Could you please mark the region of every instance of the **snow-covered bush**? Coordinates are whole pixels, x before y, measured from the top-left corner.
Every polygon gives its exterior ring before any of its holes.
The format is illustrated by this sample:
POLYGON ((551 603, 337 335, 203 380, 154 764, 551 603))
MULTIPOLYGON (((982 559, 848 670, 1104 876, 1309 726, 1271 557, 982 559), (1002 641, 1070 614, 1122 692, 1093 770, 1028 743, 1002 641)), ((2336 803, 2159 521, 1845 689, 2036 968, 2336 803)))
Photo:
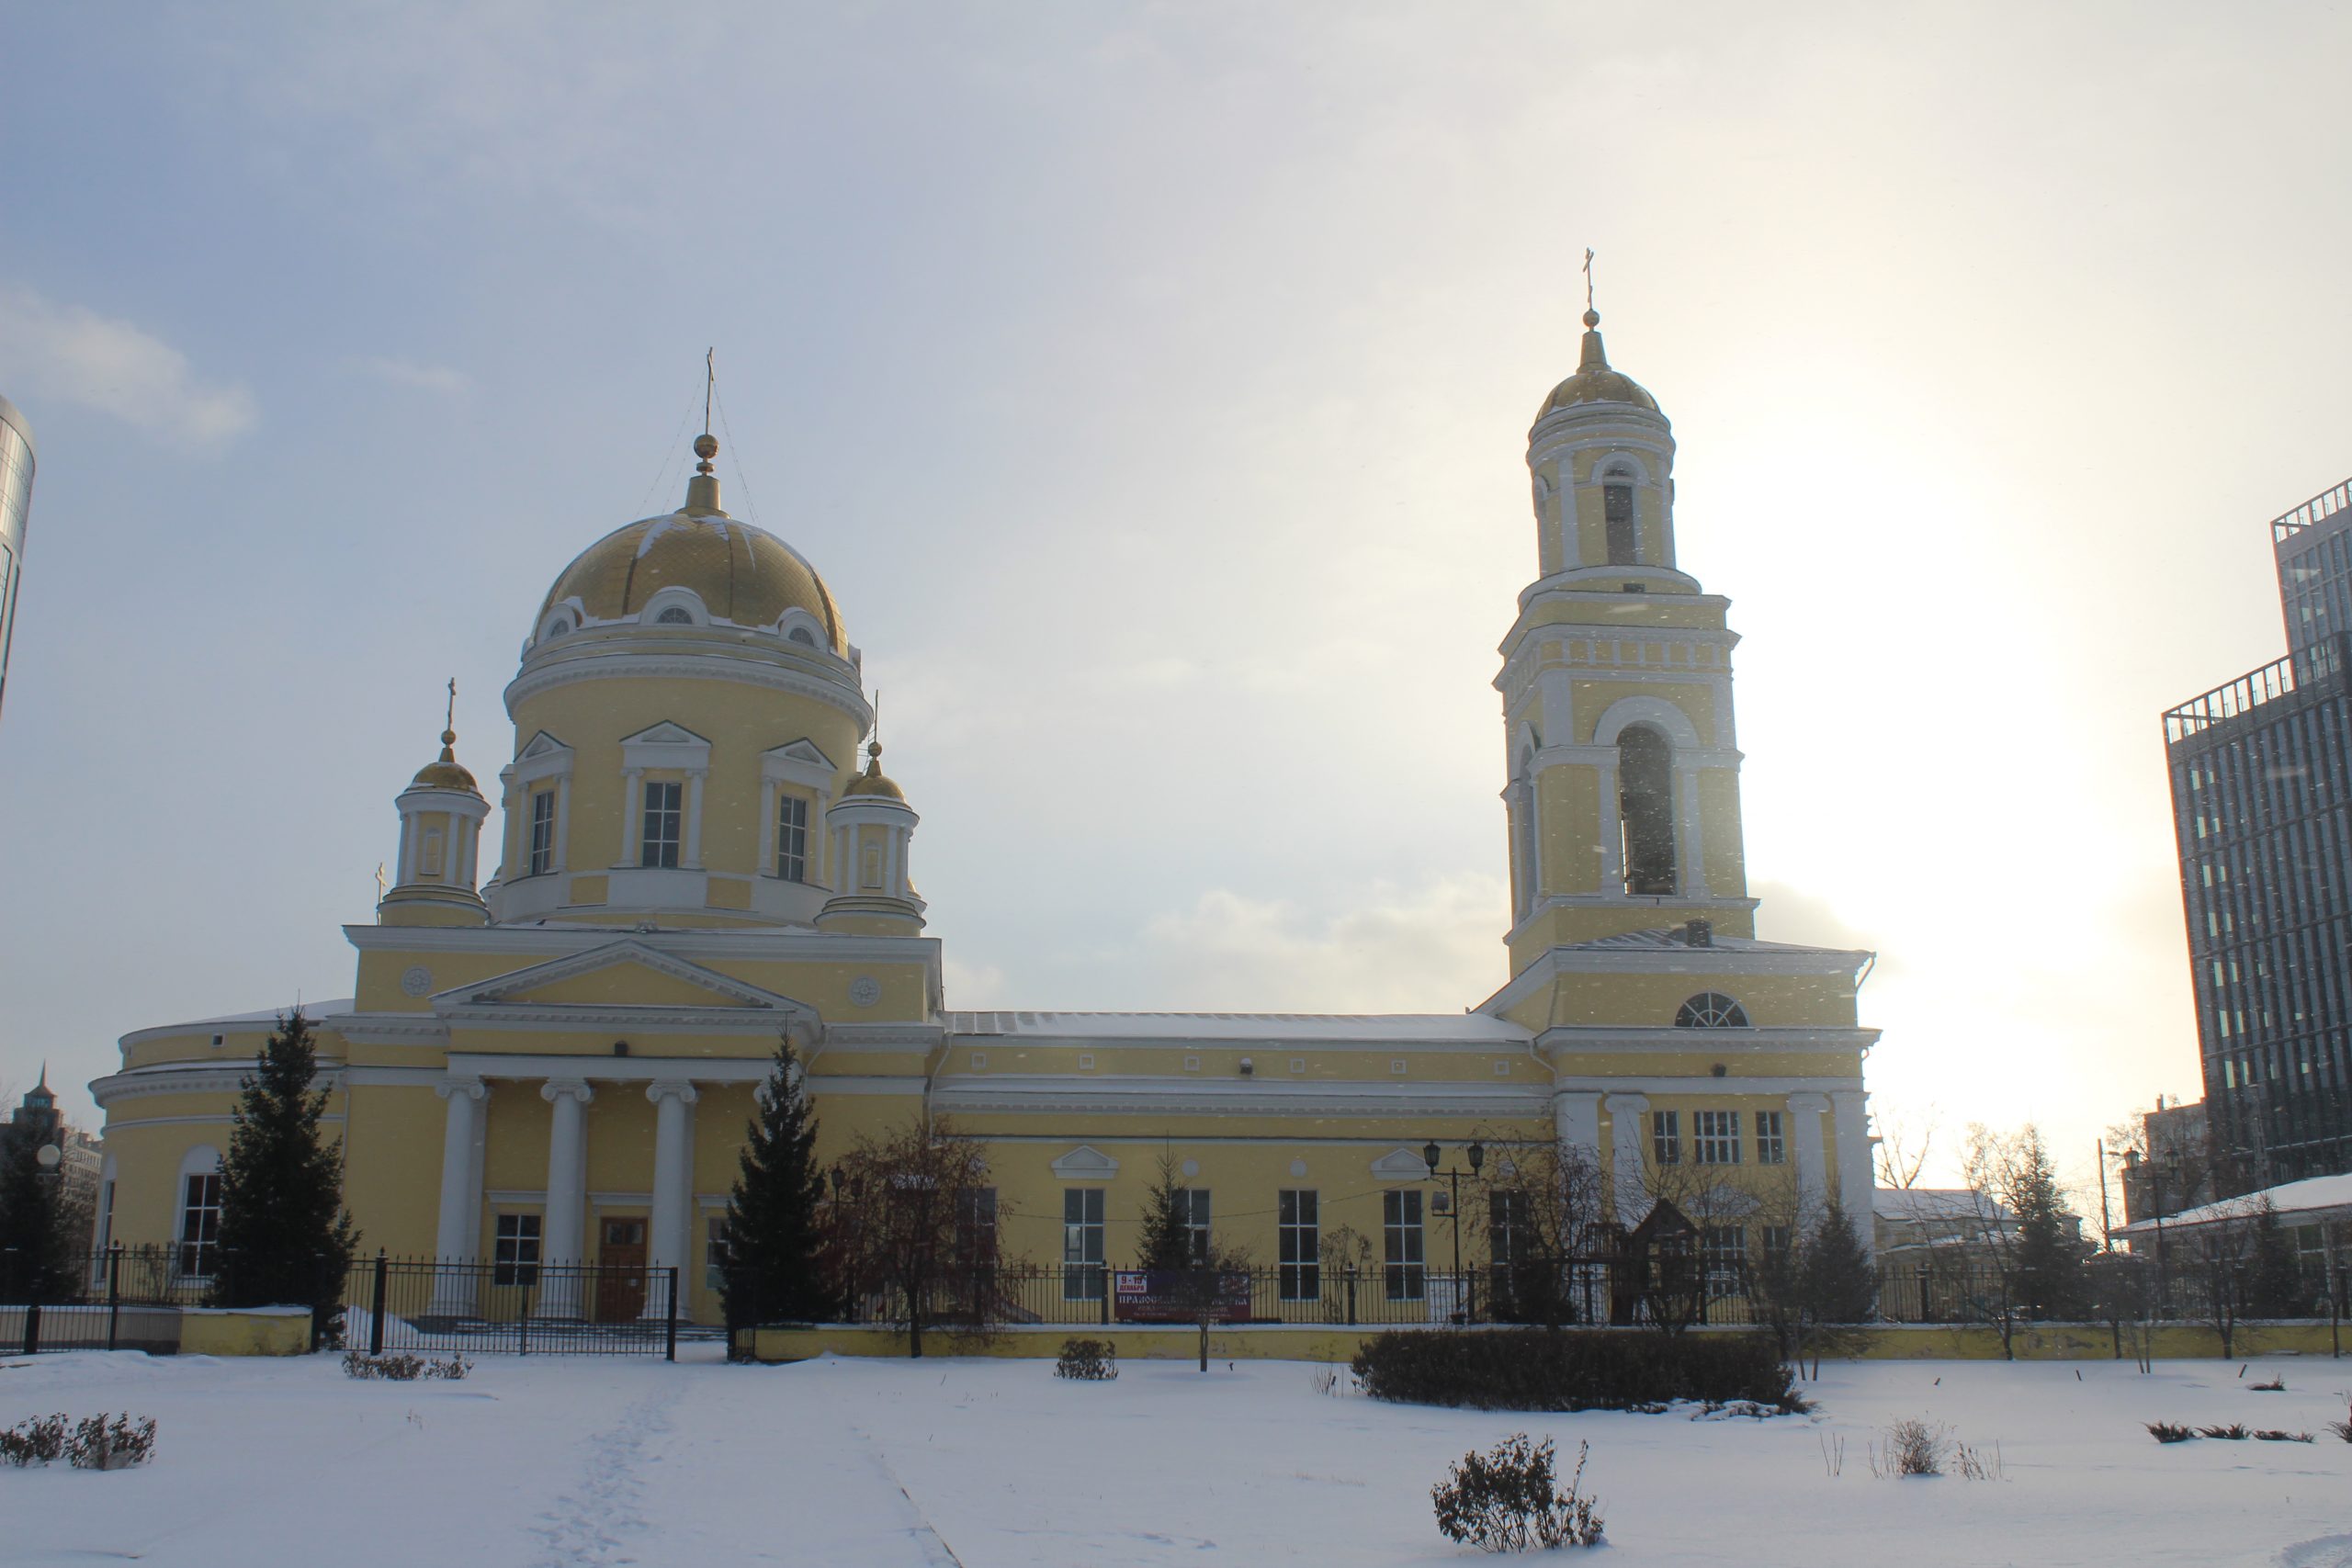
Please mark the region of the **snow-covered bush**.
POLYGON ((2263 1441, 2279 1441, 2303 1443, 2314 1442, 2314 1435, 2307 1432, 2292 1433, 2278 1429, 2256 1429, 2252 1435, 2254 1439, 2263 1441))
POLYGON ((51 1461, 64 1454, 68 1441, 68 1417, 60 1414, 48 1416, 26 1418, 0 1435, 0 1461, 17 1467, 51 1461))
POLYGON ((461 1355, 454 1355, 446 1359, 435 1359, 427 1362, 423 1375, 427 1379, 456 1381, 463 1380, 472 1369, 472 1363, 461 1355))
POLYGON ((1577 1466, 1564 1491, 1557 1486, 1553 1442, 1548 1438, 1537 1445, 1523 1433, 1511 1436, 1487 1454, 1469 1452, 1431 1492, 1439 1529, 1449 1540, 1493 1552, 1596 1545, 1602 1538, 1603 1523, 1595 1499, 1579 1495, 1580 1483, 1589 1444, 1580 1444, 1577 1466))
POLYGON ((152 1416, 134 1421, 127 1413, 110 1418, 103 1413, 80 1420, 68 1450, 69 1461, 74 1468, 103 1471, 123 1469, 143 1463, 153 1456, 157 1424, 152 1416))
POLYGON ((2249 1428, 2240 1422, 2199 1427, 2199 1435, 2205 1438, 2227 1440, 2245 1440, 2251 1436, 2249 1428))
POLYGON ((1805 1408, 1770 1337, 1759 1334, 1663 1335, 1634 1332, 1560 1333, 1534 1330, 1420 1330, 1380 1335, 1361 1348, 1351 1366, 1366 1394, 1388 1401, 1498 1409, 1566 1411, 1588 1409, 1658 1410, 1675 1399, 1727 1405, 1742 1401, 1792 1414, 1805 1408))
POLYGON ((2178 1443, 2193 1439, 2197 1435, 2194 1429, 2187 1426, 2159 1421, 2145 1424, 2147 1429, 2157 1442, 2164 1444, 2178 1443))
POLYGON ((1074 1337, 1063 1341, 1056 1367, 1056 1377, 1078 1381, 1110 1381, 1117 1379, 1118 1371, 1115 1345, 1108 1340, 1074 1337))
POLYGON ((1940 1475, 1951 1452, 1951 1444, 1949 1427, 1918 1419, 1906 1419, 1894 1423, 1885 1431, 1883 1449, 1873 1453, 1873 1472, 1899 1477, 1940 1475))
POLYGON ((407 1382, 421 1378, 457 1381, 465 1378, 472 1369, 472 1363, 461 1355, 454 1355, 446 1359, 428 1360, 413 1354, 396 1352, 373 1357, 354 1349, 345 1355, 342 1364, 346 1375, 355 1379, 407 1382))
POLYGON ((2347 1420, 2327 1422, 2328 1429, 2342 1439, 2352 1444, 2352 1410, 2347 1410, 2347 1420))

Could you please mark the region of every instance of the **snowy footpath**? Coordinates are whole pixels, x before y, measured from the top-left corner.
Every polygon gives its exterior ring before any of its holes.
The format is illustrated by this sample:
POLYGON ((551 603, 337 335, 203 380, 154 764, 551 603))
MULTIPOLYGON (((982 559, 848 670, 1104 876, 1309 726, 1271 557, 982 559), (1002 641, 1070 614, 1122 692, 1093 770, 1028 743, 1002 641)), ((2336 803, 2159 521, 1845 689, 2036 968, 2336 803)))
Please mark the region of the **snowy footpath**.
POLYGON ((829 1360, 769 1369, 581 1359, 486 1359, 458 1383, 352 1382, 327 1356, 277 1362, 76 1354, 0 1360, 0 1426, 33 1414, 125 1410, 159 1418, 159 1457, 143 1471, 0 1470, 0 1562, 326 1565, 821 1564, 984 1568, 1228 1563, 1430 1564, 1489 1561, 1435 1534, 1427 1492, 1454 1457, 1520 1429, 1593 1448, 1585 1480, 1604 1503, 1611 1564, 2120 1564, 2352 1568, 2352 1448, 2325 1428, 2346 1416, 2352 1359, 2161 1364, 2152 1376, 2120 1363, 1884 1363, 1826 1368, 1812 1416, 1759 1421, 1668 1415, 1494 1415, 1387 1405, 1322 1390, 1323 1370, 1297 1363, 1127 1364, 1113 1384, 1057 1382, 1048 1362, 829 1360), (1940 1422, 1997 1470, 1991 1480, 1875 1478, 1870 1450, 1893 1421, 1940 1422), (2160 1448, 2142 1427, 2154 1419, 2312 1431, 2314 1444, 2204 1439, 2160 1448), (2284 1393, 2248 1388, 2277 1373, 2284 1393))

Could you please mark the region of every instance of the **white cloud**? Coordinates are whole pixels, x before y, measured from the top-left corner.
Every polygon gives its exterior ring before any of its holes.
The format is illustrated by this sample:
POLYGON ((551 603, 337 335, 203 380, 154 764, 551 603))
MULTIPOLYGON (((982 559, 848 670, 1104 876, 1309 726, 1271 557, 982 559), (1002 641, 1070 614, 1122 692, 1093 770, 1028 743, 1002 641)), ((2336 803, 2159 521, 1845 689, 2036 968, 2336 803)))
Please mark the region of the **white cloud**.
POLYGON ((1456 1012, 1485 998, 1506 978, 1500 935, 1508 908, 1508 889, 1495 877, 1471 874, 1447 878, 1412 889, 1381 885, 1338 913, 1310 914, 1285 901, 1261 901, 1223 888, 1204 893, 1190 909, 1158 916, 1145 929, 1146 964, 1166 977, 1150 988, 1182 997, 1188 1009, 1211 1010, 1390 1011, 1456 1012))
POLYGON ((220 447, 251 427, 257 417, 252 397, 242 386, 200 380, 180 351, 126 320, 104 316, 83 306, 55 302, 30 289, 0 286, 0 358, 21 386, 51 399, 95 409, 187 450, 220 447))
POLYGON ((424 364, 401 358, 387 356, 368 356, 352 361, 356 369, 393 385, 452 398, 461 397, 471 391, 472 380, 462 372, 447 367, 424 364))

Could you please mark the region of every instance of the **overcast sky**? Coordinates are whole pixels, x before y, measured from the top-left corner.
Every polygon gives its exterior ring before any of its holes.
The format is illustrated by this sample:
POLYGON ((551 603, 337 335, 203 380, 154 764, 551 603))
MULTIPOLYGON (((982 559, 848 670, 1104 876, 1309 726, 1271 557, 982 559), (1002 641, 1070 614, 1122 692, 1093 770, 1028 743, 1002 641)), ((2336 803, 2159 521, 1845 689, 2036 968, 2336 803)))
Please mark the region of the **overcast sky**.
POLYGON ((679 500, 707 344, 718 348, 728 505, 795 542, 826 574, 882 693, 891 768, 924 817, 914 854, 957 1007, 1458 1010, 1503 982, 1506 887, 1496 647, 1535 567, 1523 437, 1544 392, 1574 366, 1583 248, 1595 246, 1610 350, 1675 422, 1681 564, 1734 603, 1747 833, 1763 935, 1872 948, 1871 1086, 1883 1116, 2042 1124, 2084 1182, 2100 1126, 2199 1079, 2158 715, 2283 650, 2266 520, 2352 472, 2343 7, 945 5, 696 9, 560 5, 73 7, 0 1, 0 387, 34 423, 41 456, 0 752, 0 1082, 21 1091, 45 1056, 78 1111, 128 1029, 350 991, 343 922, 368 919, 400 786, 431 753, 453 673, 462 759, 487 778, 513 744, 499 696, 548 582, 589 541, 679 500))

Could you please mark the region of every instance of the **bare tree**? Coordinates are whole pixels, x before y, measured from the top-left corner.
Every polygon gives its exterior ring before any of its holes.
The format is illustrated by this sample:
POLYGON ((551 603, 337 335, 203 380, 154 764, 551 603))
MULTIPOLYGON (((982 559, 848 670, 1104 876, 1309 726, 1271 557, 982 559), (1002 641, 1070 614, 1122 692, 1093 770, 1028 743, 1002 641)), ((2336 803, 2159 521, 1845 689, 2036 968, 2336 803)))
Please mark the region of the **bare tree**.
POLYGON ((1903 1190, 1918 1186, 1941 1129, 1941 1110, 1932 1100, 1920 1108, 1873 1111, 1879 1135, 1876 1152, 1876 1179, 1879 1186, 1903 1190))
POLYGON ((1489 1260, 1490 1299, 1496 1316, 1549 1326, 1602 1317, 1607 1311, 1607 1283, 1598 1258, 1615 1249, 1616 1229, 1608 1217, 1601 1168, 1590 1151, 1550 1138, 1529 1138, 1508 1132, 1481 1138, 1489 1153, 1473 1181, 1459 1221, 1473 1236, 1484 1234, 1489 1260))
POLYGON ((908 1332, 911 1357, 922 1357, 925 1329, 935 1325, 978 1331, 994 1318, 996 1304, 985 1284, 988 1271, 971 1267, 976 1257, 995 1255, 993 1191, 982 1144, 937 1119, 926 1126, 919 1116, 893 1132, 861 1135, 839 1166, 837 1223, 842 1263, 851 1292, 880 1296, 885 1318, 908 1332))

